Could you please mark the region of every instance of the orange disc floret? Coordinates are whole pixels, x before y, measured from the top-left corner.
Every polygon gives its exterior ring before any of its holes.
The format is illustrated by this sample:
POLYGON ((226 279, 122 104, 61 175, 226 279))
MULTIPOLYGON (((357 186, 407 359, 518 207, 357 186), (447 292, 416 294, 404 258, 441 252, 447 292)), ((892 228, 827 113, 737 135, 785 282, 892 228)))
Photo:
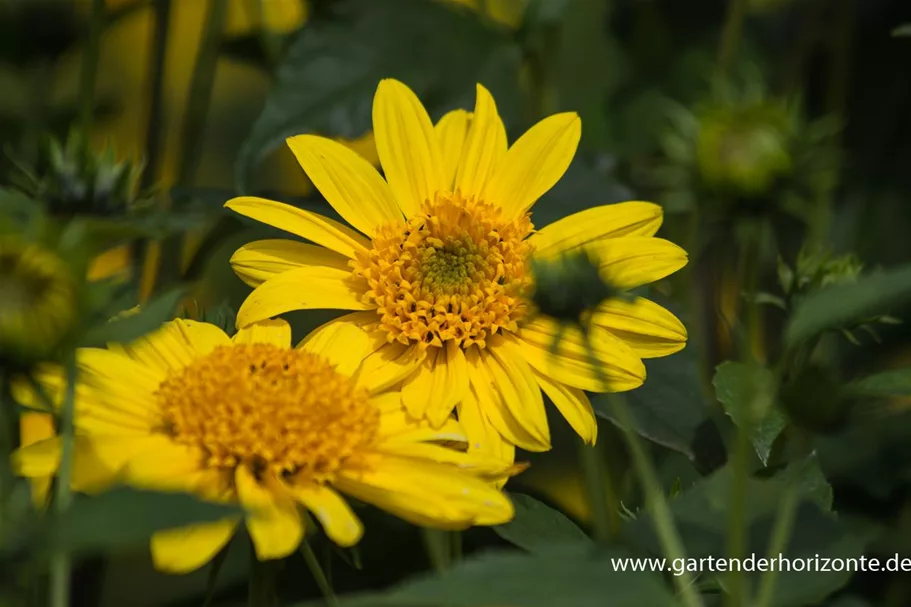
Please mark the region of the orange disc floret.
POLYGON ((454 194, 437 193, 434 200, 425 202, 419 213, 403 224, 389 224, 378 228, 371 250, 360 254, 351 262, 356 276, 364 278, 368 283, 367 302, 376 306, 380 326, 386 333, 390 342, 441 347, 445 341, 453 340, 464 349, 475 344, 483 348, 488 337, 503 329, 515 332, 519 320, 527 313, 526 292, 532 281, 527 266, 532 247, 525 239, 533 230, 528 214, 514 219, 504 218, 501 210, 493 205, 462 196, 457 190, 454 194))
POLYGON ((202 448, 207 457, 207 465, 215 467, 234 467, 242 462, 280 474, 307 477, 319 482, 329 481, 341 466, 358 466, 377 440, 380 413, 370 402, 365 391, 355 387, 351 379, 336 371, 329 362, 307 351, 284 348, 269 344, 236 344, 219 347, 169 377, 160 384, 156 394, 167 432, 178 442, 202 448))

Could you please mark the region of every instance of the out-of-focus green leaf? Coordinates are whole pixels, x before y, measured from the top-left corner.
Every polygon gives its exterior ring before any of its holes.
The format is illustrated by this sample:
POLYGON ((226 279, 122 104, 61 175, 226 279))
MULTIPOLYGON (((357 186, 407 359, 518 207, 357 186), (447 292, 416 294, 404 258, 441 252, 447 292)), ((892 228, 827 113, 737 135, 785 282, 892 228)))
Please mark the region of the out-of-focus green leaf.
POLYGON ((48 547, 80 552, 106 550, 111 548, 141 545, 156 532, 197 523, 211 522, 230 517, 240 517, 242 513, 239 507, 202 502, 186 494, 153 493, 125 488, 119 488, 94 496, 77 495, 73 503, 61 517, 49 526, 46 539, 48 547))
POLYGON ((798 302, 785 333, 787 344, 794 345, 817 335, 824 330, 841 327, 848 324, 888 312, 894 307, 911 300, 911 265, 905 265, 893 269, 859 278, 856 282, 837 285, 822 289, 807 296, 798 302))
MULTIPOLYGON (((648 380, 639 388, 628 393, 627 397, 636 423, 636 431, 647 439, 684 454, 692 460, 695 456, 694 448, 699 429, 706 418, 706 402, 701 388, 695 356, 690 347, 668 357, 646 360, 648 380)), ((620 425, 607 396, 599 394, 591 394, 590 398, 596 415, 620 425)))
POLYGON ((891 33, 893 37, 911 37, 911 23, 907 23, 897 27, 891 33))
POLYGON ((597 549, 590 546, 564 546, 551 546, 546 555, 530 556, 507 552, 491 552, 460 563, 439 576, 423 577, 407 582, 386 594, 359 598, 350 602, 342 600, 343 607, 394 607, 444 607, 514 606, 529 607, 604 607, 606 599, 612 607, 669 607, 677 604, 659 575, 649 571, 621 571, 616 564, 616 560, 629 558, 629 553, 616 549, 597 549))
POLYGON ((529 0, 523 16, 523 24, 527 27, 531 27, 558 22, 564 15, 571 3, 571 0, 529 0))
POLYGON ((911 368, 906 368, 878 373, 852 382, 847 385, 846 389, 850 394, 858 396, 883 397, 894 396, 906 396, 911 395, 911 368))
MULTIPOLYGON (((799 474, 800 478, 790 478, 791 482, 797 482, 801 500, 787 549, 782 556, 787 559, 842 558, 860 558, 871 535, 873 529, 844 522, 820 509, 819 483, 803 478, 812 467, 799 462, 800 470, 789 470, 780 476, 764 480, 753 478, 748 479, 745 519, 748 529, 746 556, 754 555, 751 575, 757 575, 756 560, 767 557, 772 530, 790 474, 799 474)), ((733 473, 728 466, 695 485, 671 502, 671 508, 688 557, 698 559, 725 554, 733 473)), ((809 575, 804 567, 803 571, 782 571, 779 576, 773 604, 779 607, 796 607, 817 603, 846 583, 853 573, 845 571, 814 571, 809 575)), ((624 534, 630 542, 655 554, 660 554, 660 543, 654 531, 654 524, 649 514, 644 514, 625 525, 624 534)), ((703 576, 712 575, 703 569, 703 576)), ((718 580, 723 582, 723 573, 718 580)))
POLYGON ((101 347, 108 343, 126 343, 132 341, 157 329, 165 322, 171 319, 178 304, 185 293, 185 289, 178 288, 159 296, 141 307, 138 311, 126 313, 120 317, 112 319, 89 330, 84 337, 81 345, 91 347, 101 347))
POLYGON ((613 159, 607 156, 591 158, 583 154, 577 154, 567 171, 556 185, 535 204, 532 211, 532 220, 536 228, 541 228, 569 215, 592 207, 625 201, 633 199, 631 191, 615 179, 612 173, 613 159))
POLYGON ((724 407, 725 411, 739 428, 744 429, 748 434, 756 452, 763 464, 767 464, 773 444, 786 425, 785 417, 775 408, 775 379, 772 371, 756 363, 743 363, 728 361, 718 366, 713 382, 717 397, 724 407))
POLYGON ((516 114, 501 107, 507 98, 516 98, 519 50, 503 32, 486 27, 474 14, 442 3, 419 0, 342 0, 329 7, 330 15, 307 22, 290 46, 277 71, 277 80, 238 157, 237 166, 238 189, 244 191, 247 178, 256 162, 288 137, 314 131, 329 136, 355 138, 370 130, 372 101, 378 82, 384 78, 397 78, 409 85, 435 115, 455 107, 473 107, 474 85, 479 80, 492 91, 505 117, 516 114), (489 68, 491 62, 498 67, 493 74, 489 68))
POLYGON ((529 496, 521 494, 509 494, 515 508, 515 517, 508 523, 493 528, 498 535, 510 542, 533 553, 547 553, 551 547, 558 544, 576 542, 584 543, 591 541, 580 528, 561 512, 529 496))

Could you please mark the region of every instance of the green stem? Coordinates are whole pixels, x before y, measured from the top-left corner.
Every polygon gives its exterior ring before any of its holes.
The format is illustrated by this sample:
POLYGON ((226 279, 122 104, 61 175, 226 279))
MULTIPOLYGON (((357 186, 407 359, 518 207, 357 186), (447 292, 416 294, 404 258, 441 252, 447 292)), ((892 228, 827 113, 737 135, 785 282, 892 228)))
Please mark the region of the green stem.
MULTIPOLYGON (((775 559, 786 550, 793 528, 800 500, 798 483, 791 477, 787 482, 784 495, 781 500, 776 518, 768 551, 768 559, 775 559)), ((757 599, 754 604, 758 607, 772 607, 778 575, 780 568, 773 567, 761 577, 757 599)))
POLYGON ((300 546, 301 553, 323 596, 328 607, 337 607, 339 603, 331 585, 308 541, 304 539, 300 546))
POLYGON ((616 538, 620 530, 620 519, 616 493, 611 482, 610 474, 600 452, 595 445, 589 445, 582 442, 579 449, 579 459, 585 481, 586 491, 592 515, 594 536, 597 542, 607 543, 616 538))
MULTIPOLYGON (((61 516, 72 502, 71 482, 75 444, 74 435, 74 417, 77 370, 75 355, 71 355, 66 365, 66 385, 63 403, 59 415, 59 434, 61 442, 61 460, 55 483, 54 509, 57 516, 61 516)), ((64 551, 58 551, 53 555, 51 563, 51 607, 70 607, 70 556, 64 551)))
POLYGON ((453 550, 450 545, 448 532, 442 530, 427 528, 422 528, 422 535, 429 559, 436 572, 441 573, 448 569, 451 564, 453 550))
POLYGON ((80 126, 83 134, 87 139, 91 133, 94 110, 95 91, 100 53, 100 44, 101 34, 105 21, 105 0, 93 0, 89 22, 88 35, 86 40, 81 70, 80 89, 80 126))
MULTIPOLYGON (((624 397, 618 393, 607 393, 628 446, 634 467, 646 497, 646 504, 652 516, 656 532, 664 554, 671 561, 684 562, 686 557, 683 543, 677 530, 671 511, 652 461, 635 429, 635 421, 624 397)), ((696 590, 690 572, 684 571, 682 575, 673 577, 684 607, 703 607, 702 598, 696 590)), ((599 381, 605 388, 609 388, 609 382, 595 354, 589 334, 585 331, 585 341, 589 360, 598 376, 599 381)))
POLYGON ((176 184, 183 186, 190 185, 196 174, 200 163, 203 139, 210 104, 228 4, 228 0, 210 0, 201 42, 190 84, 187 105, 182 129, 180 162, 176 184))
POLYGON ((163 91, 164 87, 165 62, 172 4, 172 0, 155 0, 154 5, 154 31, 151 44, 149 71, 151 94, 149 113, 146 124, 145 145, 145 170, 142 177, 142 185, 143 189, 149 188, 156 180, 160 169, 162 142, 162 126, 164 99, 163 91))
POLYGON ((275 581, 273 563, 259 561, 254 547, 251 546, 251 557, 250 577, 248 587, 248 596, 247 603, 248 607, 277 607, 278 603, 275 588, 275 581))
MULTIPOLYGON (((749 436, 744 428, 738 428, 733 451, 732 464, 733 474, 728 516, 728 528, 727 541, 728 557, 732 559, 741 559, 746 552, 747 534, 746 517, 750 454, 751 446, 749 436)), ((744 590, 744 579, 743 572, 738 569, 730 571, 730 578, 729 591, 726 596, 726 604, 734 606, 743 604, 744 590)))
POLYGON ((717 60, 718 71, 721 76, 726 76, 731 67, 736 52, 740 42, 746 12, 747 0, 729 0, 722 31, 717 60))

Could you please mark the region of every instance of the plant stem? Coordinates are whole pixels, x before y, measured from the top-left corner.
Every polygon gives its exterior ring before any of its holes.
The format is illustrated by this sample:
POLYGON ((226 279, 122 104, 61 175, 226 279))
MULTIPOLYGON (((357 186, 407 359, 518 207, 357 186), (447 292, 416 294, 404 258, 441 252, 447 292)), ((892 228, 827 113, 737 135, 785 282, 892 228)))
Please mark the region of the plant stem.
POLYGON ((729 0, 722 31, 717 60, 717 68, 721 76, 726 76, 731 67, 736 52, 740 42, 747 5, 746 0, 729 0))
POLYGON ((436 529, 426 528, 422 528, 422 533, 424 542, 428 555, 430 561, 437 573, 441 573, 448 569, 451 564, 452 555, 453 551, 450 545, 448 532, 436 529))
POLYGON ((95 92, 100 51, 101 32, 105 23, 105 0, 93 0, 81 69, 80 88, 80 126, 83 134, 87 139, 91 133, 94 111, 95 92))
MULTIPOLYGON (((729 503, 727 545, 728 557, 732 559, 741 559, 746 551, 746 523, 747 495, 749 472, 750 441, 749 436, 744 428, 738 428, 735 440, 732 459, 732 479, 731 498, 729 503)), ((726 596, 726 605, 739 605, 743 604, 744 582, 743 572, 737 569, 730 572, 730 580, 729 591, 726 596)))
MULTIPOLYGON (((58 517, 64 513, 72 501, 71 482, 74 452, 74 417, 77 370, 75 354, 71 354, 66 364, 66 387, 59 420, 59 432, 61 443, 61 460, 55 483, 54 511, 58 517)), ((54 554, 51 561, 51 607, 70 607, 70 555, 61 550, 54 554)))
POLYGON ((228 4, 227 0, 210 0, 206 21, 189 89, 189 94, 182 128, 180 162, 178 171, 177 184, 183 186, 189 185, 196 175, 201 158, 203 137, 215 79, 215 75, 228 4))
MULTIPOLYGON (((629 449, 633 464, 646 498, 646 504, 653 518, 655 529, 665 557, 673 561, 685 562, 685 552, 683 543, 677 531, 673 517, 653 463, 634 427, 634 419, 624 397, 618 393, 607 393, 616 414, 629 449)), ((673 576, 684 607, 703 607, 702 598, 696 590, 690 573, 684 570, 681 576, 673 576)), ((584 331, 586 347, 590 363, 596 371, 599 381, 605 388, 609 387, 609 382, 595 354, 589 331, 584 331)))
POLYGON ((586 490, 590 508, 592 513, 594 537, 599 542, 607 543, 616 538, 620 530, 620 519, 616 493, 612 484, 609 472, 600 452, 595 445, 589 445, 582 442, 579 448, 579 459, 586 485, 586 490))
POLYGON ((301 553, 323 596, 328 607, 337 607, 339 604, 331 585, 308 541, 305 539, 301 542, 300 549, 301 553))
MULTIPOLYGON (((786 485, 785 492, 781 500, 776 518, 768 551, 768 559, 776 558, 786 550, 793 528, 799 503, 799 497, 798 484, 795 479, 789 478, 786 485)), ((779 568, 773 567, 762 576, 757 598, 754 604, 758 607, 772 607, 779 568)))
POLYGON ((262 562, 258 560, 255 549, 252 545, 251 548, 251 557, 250 577, 248 585, 248 596, 247 603, 248 607, 277 607, 277 599, 275 589, 275 584, 274 571, 270 562, 262 562))
POLYGON ((170 23, 172 0, 156 0, 153 5, 154 11, 154 31, 151 44, 149 69, 150 83, 150 102, 145 139, 145 170, 142 177, 142 185, 143 189, 150 187, 156 180, 159 174, 161 158, 164 77, 168 35, 170 23))

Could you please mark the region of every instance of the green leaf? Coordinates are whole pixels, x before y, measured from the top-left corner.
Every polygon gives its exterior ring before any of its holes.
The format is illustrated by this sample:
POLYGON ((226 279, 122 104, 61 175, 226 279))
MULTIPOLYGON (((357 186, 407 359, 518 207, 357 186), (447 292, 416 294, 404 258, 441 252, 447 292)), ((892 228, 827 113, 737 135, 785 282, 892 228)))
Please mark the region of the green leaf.
POLYGON ((677 605, 658 574, 650 572, 617 571, 611 560, 630 557, 627 553, 614 549, 604 550, 575 546, 552 546, 546 555, 530 556, 500 552, 491 552, 461 563, 439 576, 421 578, 406 583, 386 595, 379 601, 363 605, 410 605, 458 607, 499 606, 544 607, 603 607, 608 596, 611 607, 656 607, 677 605))
MULTIPOLYGON (((813 560, 817 555, 822 558, 860 558, 875 529, 843 521, 819 508, 819 488, 806 470, 789 470, 782 475, 768 479, 748 478, 746 507, 743 516, 748 527, 746 557, 753 555, 755 560, 767 557, 772 530, 789 476, 797 473, 801 501, 796 514, 792 535, 783 556, 790 559, 799 558, 813 560)), ((703 559, 727 554, 727 528, 733 475, 730 467, 725 467, 692 487, 670 504, 688 559, 703 559)), ((848 582, 852 572, 804 571, 780 572, 773 604, 777 607, 798 607, 815 604, 848 582)), ((626 524, 622 533, 632 544, 643 548, 656 555, 661 553, 660 543, 654 531, 654 522, 649 514, 643 512, 638 518, 626 524)), ((703 568, 702 576, 714 575, 703 568)), ((754 564, 751 576, 758 575, 754 564)), ((723 574, 719 574, 719 582, 724 580, 723 574)), ((759 580, 753 579, 753 588, 759 580)))
POLYGON ((101 347, 111 342, 124 343, 132 341, 157 329, 165 322, 172 319, 174 311, 185 293, 185 289, 178 288, 157 297, 143 306, 136 312, 130 312, 120 317, 102 323, 90 329, 82 339, 82 345, 88 347, 101 347))
POLYGON ((904 24, 893 29, 891 35, 894 37, 911 37, 911 23, 907 23, 909 24, 904 24))
MULTIPOLYGON (((629 392, 627 396, 635 421, 635 426, 638 433, 649 440, 679 452, 694 460, 700 429, 706 419, 706 403, 699 378, 697 364, 693 348, 689 347, 678 353, 667 357, 645 360, 648 379, 641 387, 629 392)), ((620 426, 608 397, 600 394, 591 394, 590 398, 596 415, 620 426)))
POLYGON ((718 400, 722 403, 726 412, 737 426, 747 432, 758 456, 766 466, 774 442, 786 425, 785 417, 775 408, 775 378, 773 372, 756 363, 743 363, 728 361, 718 366, 713 382, 718 400))
POLYGON ((523 22, 527 26, 537 26, 547 24, 552 24, 560 21, 570 5, 571 0, 529 0, 524 13, 523 22))
POLYGON ((846 386, 846 390, 852 395, 877 397, 900 396, 911 396, 911 368, 906 368, 878 373, 850 383, 846 386))
POLYGON ((356 138, 370 130, 372 100, 379 81, 384 78, 396 78, 408 84, 436 116, 453 107, 473 107, 475 82, 481 82, 492 91, 504 116, 515 115, 507 106, 519 98, 517 76, 521 52, 505 33, 485 26, 473 13, 440 3, 421 0, 342 0, 331 5, 329 17, 310 20, 291 44, 277 71, 277 79, 239 155, 237 163, 238 189, 242 191, 256 162, 290 136, 314 131, 329 136, 356 138))
POLYGON ((561 512, 529 496, 521 494, 509 494, 515 508, 515 517, 508 523, 493 527, 494 531, 502 538, 532 553, 547 553, 551 547, 558 544, 575 542, 586 543, 591 541, 580 528, 561 512))
POLYGON ((911 265, 905 265, 894 269, 863 277, 853 283, 831 286, 810 294, 798 302, 785 333, 786 343, 791 346, 811 338, 828 329, 834 329, 887 312, 892 308, 911 301, 911 265))
POLYGON ((217 521, 229 517, 240 517, 242 513, 238 507, 200 501, 186 494, 155 493, 124 488, 119 488, 94 496, 77 495, 73 503, 59 519, 50 524, 45 540, 49 549, 64 549, 78 552, 107 550, 111 548, 140 545, 145 542, 156 532, 197 523, 217 521))

